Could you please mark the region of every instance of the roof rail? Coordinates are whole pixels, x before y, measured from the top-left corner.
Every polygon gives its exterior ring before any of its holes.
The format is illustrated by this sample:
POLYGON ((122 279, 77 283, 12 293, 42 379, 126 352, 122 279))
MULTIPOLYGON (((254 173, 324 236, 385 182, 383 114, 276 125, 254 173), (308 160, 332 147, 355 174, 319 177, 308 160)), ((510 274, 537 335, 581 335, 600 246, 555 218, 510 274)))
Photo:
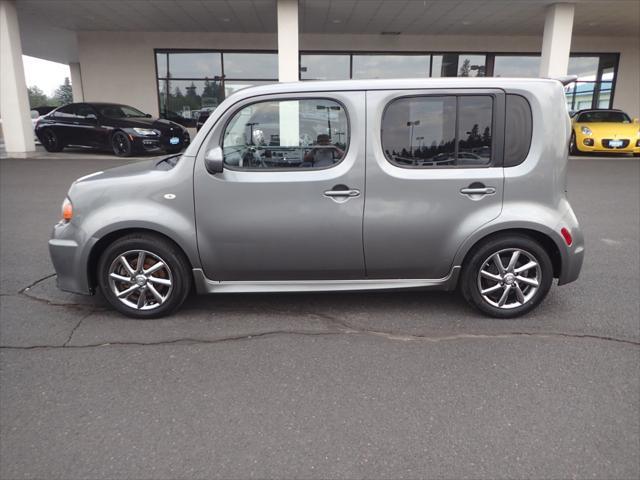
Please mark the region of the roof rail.
POLYGON ((578 77, 577 75, 565 75, 567 76, 553 77, 551 79, 559 81, 562 85, 566 86, 566 85, 577 81, 578 77))

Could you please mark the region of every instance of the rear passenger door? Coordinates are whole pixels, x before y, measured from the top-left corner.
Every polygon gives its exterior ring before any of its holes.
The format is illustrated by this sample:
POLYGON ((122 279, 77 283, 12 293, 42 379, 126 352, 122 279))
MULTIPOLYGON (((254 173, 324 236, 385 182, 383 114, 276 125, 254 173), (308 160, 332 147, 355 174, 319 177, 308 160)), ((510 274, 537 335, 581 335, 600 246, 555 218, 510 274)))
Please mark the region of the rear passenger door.
POLYGON ((445 90, 393 91, 367 91, 367 121, 366 196, 363 231, 366 271, 369 278, 408 278, 437 279, 446 277, 450 272, 457 249, 471 233, 500 214, 503 194, 504 95, 501 90, 445 90))

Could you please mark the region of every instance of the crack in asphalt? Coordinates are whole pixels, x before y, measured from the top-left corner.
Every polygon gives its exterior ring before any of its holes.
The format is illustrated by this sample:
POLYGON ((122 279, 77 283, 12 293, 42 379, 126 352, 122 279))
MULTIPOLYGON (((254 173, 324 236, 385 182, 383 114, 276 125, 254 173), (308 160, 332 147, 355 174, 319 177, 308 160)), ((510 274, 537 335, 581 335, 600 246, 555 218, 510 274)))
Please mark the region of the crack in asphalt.
POLYGON ((19 295, 24 293, 35 286, 39 283, 55 276, 56 274, 55 272, 47 275, 36 280, 18 291, 19 295))
POLYGON ((80 318, 76 325, 74 326, 69 335, 67 339, 62 346, 63 347, 68 347, 76 330, 80 327, 84 320, 91 316, 94 312, 94 310, 92 310, 86 315, 80 318))
POLYGON ((123 341, 106 342, 78 345, 70 345, 69 343, 75 331, 90 314, 80 320, 64 344, 60 345, 6 346, 0 346, 0 349, 16 350, 57 349, 78 349, 114 346, 151 346, 174 345, 207 345, 256 339, 260 338, 283 335, 310 336, 359 335, 369 335, 384 338, 388 340, 408 342, 413 341, 424 341, 434 343, 470 339, 493 339, 523 337, 550 338, 592 339, 619 343, 640 346, 640 341, 603 336, 584 334, 572 334, 552 332, 543 333, 521 332, 513 332, 494 334, 460 334, 445 336, 431 336, 415 334, 401 334, 365 329, 346 329, 319 331, 295 330, 275 330, 209 339, 187 337, 170 340, 163 340, 151 342, 123 341))
MULTIPOLYGON (((169 340, 162 340, 150 342, 126 341, 118 341, 76 345, 70 344, 75 333, 85 320, 98 311, 107 310, 96 306, 68 303, 56 303, 28 294, 28 290, 41 282, 53 277, 56 273, 40 278, 18 292, 30 299, 56 306, 75 308, 91 308, 89 312, 80 319, 70 332, 64 343, 57 345, 34 345, 22 346, 0 345, 0 349, 9 350, 66 349, 79 349, 112 346, 151 346, 174 345, 208 345, 229 342, 242 341, 281 335, 316 336, 351 335, 368 335, 395 341, 422 341, 434 343, 471 339, 493 339, 521 337, 587 339, 607 341, 636 346, 640 346, 640 340, 635 340, 602 335, 555 332, 529 332, 519 331, 487 334, 467 333, 439 336, 431 336, 424 334, 404 334, 386 330, 375 330, 357 326, 328 314, 304 311, 299 311, 294 313, 323 321, 328 329, 323 331, 297 330, 274 330, 208 339, 187 337, 169 340)), ((292 314, 290 312, 267 308, 270 313, 281 314, 292 314)))

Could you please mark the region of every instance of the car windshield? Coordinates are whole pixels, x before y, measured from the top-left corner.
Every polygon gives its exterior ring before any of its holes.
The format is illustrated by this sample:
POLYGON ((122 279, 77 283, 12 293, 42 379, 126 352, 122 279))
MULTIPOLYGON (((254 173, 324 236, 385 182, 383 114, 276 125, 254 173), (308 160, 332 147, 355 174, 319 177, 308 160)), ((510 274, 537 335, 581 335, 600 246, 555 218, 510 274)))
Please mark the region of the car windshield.
POLYGON ((145 117, 146 114, 132 107, 123 105, 105 105, 100 108, 100 112, 103 116, 111 118, 124 118, 141 117, 145 117))
POLYGON ((577 120, 581 123, 597 122, 620 123, 630 123, 630 119, 624 112, 614 111, 592 111, 588 112, 581 113, 577 120))

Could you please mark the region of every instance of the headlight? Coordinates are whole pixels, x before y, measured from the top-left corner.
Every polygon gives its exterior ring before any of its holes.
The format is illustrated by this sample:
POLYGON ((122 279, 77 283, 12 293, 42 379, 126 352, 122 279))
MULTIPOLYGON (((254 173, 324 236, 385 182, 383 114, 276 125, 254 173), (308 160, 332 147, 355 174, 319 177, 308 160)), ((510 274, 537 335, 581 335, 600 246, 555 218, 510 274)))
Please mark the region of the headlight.
POLYGON ((581 130, 584 135, 592 135, 592 131, 587 127, 582 125, 581 130))
POLYGON ((64 222, 68 222, 72 219, 73 215, 73 206, 69 198, 67 197, 66 197, 63 202, 61 208, 61 217, 64 222))
POLYGON ((158 132, 152 129, 142 128, 133 128, 134 131, 140 135, 145 136, 158 136, 158 132))

